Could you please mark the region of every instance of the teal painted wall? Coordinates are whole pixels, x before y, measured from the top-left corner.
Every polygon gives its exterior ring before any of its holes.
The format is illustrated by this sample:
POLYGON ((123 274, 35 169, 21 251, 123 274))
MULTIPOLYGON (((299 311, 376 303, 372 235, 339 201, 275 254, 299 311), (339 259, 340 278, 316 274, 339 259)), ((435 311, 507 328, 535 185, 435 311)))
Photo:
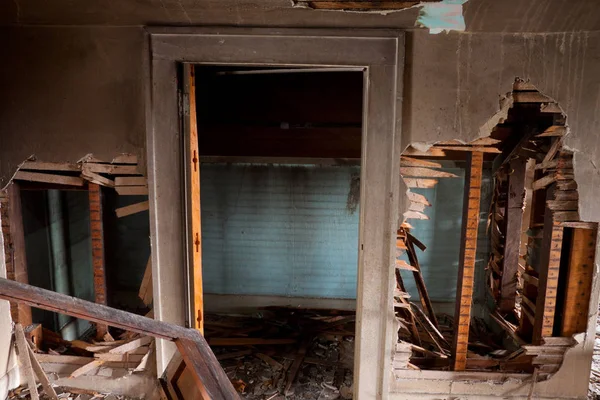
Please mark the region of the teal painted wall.
POLYGON ((333 166, 230 164, 201 164, 202 235, 204 287, 206 293, 293 296, 291 297, 356 298, 357 274, 359 209, 358 200, 360 166, 333 166))

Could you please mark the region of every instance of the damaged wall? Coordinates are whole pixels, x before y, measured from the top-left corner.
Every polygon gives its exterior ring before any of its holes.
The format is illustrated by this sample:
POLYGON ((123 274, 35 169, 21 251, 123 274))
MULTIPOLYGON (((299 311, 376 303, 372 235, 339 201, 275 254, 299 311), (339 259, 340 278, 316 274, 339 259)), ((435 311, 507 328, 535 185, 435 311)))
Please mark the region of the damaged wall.
MULTIPOLYGON (((501 2, 486 0, 472 0, 465 4, 466 33, 431 35, 424 31, 412 31, 407 34, 406 69, 404 80, 403 133, 404 143, 455 139, 470 140, 480 135, 479 128, 498 111, 500 95, 510 91, 515 77, 528 78, 543 92, 557 100, 566 112, 571 132, 565 144, 575 150, 575 173, 579 186, 582 220, 599 221, 600 211, 595 205, 600 185, 597 163, 600 146, 597 134, 600 130, 600 75, 600 32, 580 32, 600 30, 600 18, 595 1, 542 0, 501 2), (560 33, 510 33, 516 31, 538 32, 555 31, 560 33)), ((109 159, 120 152, 143 151, 145 131, 144 63, 143 29, 139 27, 29 27, 4 28, 0 29, 0 43, 6 60, 0 68, 0 177, 4 186, 19 163, 31 153, 46 161, 75 161, 91 151, 99 158, 109 159)), ((164 9, 147 1, 132 13, 127 2, 72 4, 66 0, 49 7, 36 7, 37 1, 4 2, 0 7, 5 23, 117 24, 174 23, 266 26, 275 22, 278 26, 363 27, 411 28, 416 18, 416 10, 388 16, 332 13, 307 10, 281 10, 290 5, 287 0, 274 0, 256 8, 254 2, 223 2, 203 1, 195 8, 187 1, 165 1, 164 9)), ((567 355, 564 369, 553 379, 537 386, 544 393, 553 395, 585 395, 593 340, 593 324, 587 342, 567 355)), ((513 393, 514 383, 492 386, 492 393, 513 393)), ((468 384, 455 393, 473 393, 477 385, 468 384)), ((596 306, 598 288, 596 284, 590 304, 596 306)), ((439 392, 448 396, 451 392, 444 387, 439 392)))

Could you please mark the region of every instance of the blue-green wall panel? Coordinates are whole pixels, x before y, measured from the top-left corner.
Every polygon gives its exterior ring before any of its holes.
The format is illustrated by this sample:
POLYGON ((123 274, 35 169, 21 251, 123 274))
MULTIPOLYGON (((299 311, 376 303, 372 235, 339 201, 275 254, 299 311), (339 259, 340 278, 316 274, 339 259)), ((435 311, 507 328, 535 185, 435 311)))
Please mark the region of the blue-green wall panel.
POLYGON ((201 164, 202 235, 204 288, 206 293, 292 296, 297 297, 356 298, 358 243, 358 209, 353 199, 358 200, 359 180, 359 166, 258 165, 242 164, 201 164))

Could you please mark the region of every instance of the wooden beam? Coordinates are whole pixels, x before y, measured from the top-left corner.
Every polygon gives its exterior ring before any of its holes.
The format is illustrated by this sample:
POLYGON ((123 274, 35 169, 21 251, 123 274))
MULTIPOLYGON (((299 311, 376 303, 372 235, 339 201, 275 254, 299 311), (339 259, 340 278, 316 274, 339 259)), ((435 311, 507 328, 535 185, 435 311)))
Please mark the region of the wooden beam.
MULTIPOLYGON (((90 229, 92 249, 91 247, 95 303, 106 305, 107 302, 106 289, 107 291, 106 280, 104 245, 103 214, 101 186, 91 182, 88 186, 90 229)), ((103 324, 96 324, 96 338, 101 340, 108 331, 108 326, 103 324)))
POLYGON ((30 394, 32 400, 39 400, 39 395, 29 352, 29 346, 26 341, 21 324, 17 324, 14 331, 16 344, 20 365, 19 371, 24 377, 28 387, 30 394))
POLYGON ((400 170, 401 175, 408 177, 423 177, 444 178, 454 178, 458 177, 457 175, 450 173, 422 167, 401 167, 400 170))
MULTIPOLYGON (((20 186, 17 182, 13 182, 6 189, 5 197, 0 204, 2 223, 2 229, 4 236, 4 243, 5 259, 7 274, 7 278, 23 283, 28 283, 28 275, 24 233, 23 226, 23 218, 21 204, 21 191, 20 186)), ((27 326, 32 325, 32 316, 30 307, 24 304, 10 303, 12 317, 14 322, 27 326)))
POLYGON ((525 181, 526 159, 520 157, 509 161, 508 190, 508 196, 505 213, 505 244, 504 246, 502 274, 500 286, 500 293, 499 308, 501 313, 506 313, 514 311, 517 288, 517 274, 519 263, 520 244, 525 196, 525 181))
POLYGON ((407 242, 407 254, 410 264, 416 269, 413 272, 413 276, 417 287, 421 303, 424 310, 426 310, 428 316, 430 320, 437 329, 439 327, 438 323, 432 303, 430 298, 423 278, 418 260, 414 246, 413 241, 409 240, 407 242))
POLYGON ((29 345, 27 345, 29 355, 34 372, 37 376, 43 388, 46 395, 52 400, 58 400, 57 394, 40 364, 36 357, 36 355, 33 351, 29 345))
POLYGON ((148 187, 146 186, 117 186, 115 189, 118 195, 136 195, 138 196, 143 195, 148 195, 148 187))
POLYGON ((81 176, 84 179, 95 184, 108 187, 114 187, 115 185, 114 180, 109 179, 97 173, 93 172, 89 170, 87 165, 84 165, 81 176))
POLYGON ((591 291, 591 286, 594 279, 594 264, 596 245, 597 230, 587 229, 573 229, 569 257, 567 278, 563 309, 561 332, 561 336, 570 337, 576 333, 585 332, 587 326, 589 302, 591 291))
POLYGON ((199 153, 198 130, 196 111, 196 88, 195 81, 194 66, 190 64, 185 64, 187 79, 186 84, 187 96, 189 104, 188 108, 189 112, 186 125, 188 170, 189 208, 190 219, 189 224, 189 236, 190 266, 192 282, 192 291, 194 316, 193 321, 194 327, 203 333, 204 329, 204 313, 203 290, 202 261, 201 204, 200 181, 200 166, 199 153))
POLYGON ((25 303, 31 306, 122 329, 176 342, 188 366, 192 365, 196 382, 213 399, 240 399, 204 338, 198 331, 141 316, 36 287, 0 278, 0 298, 5 300, 25 303))
POLYGON ((401 156, 401 167, 414 167, 437 168, 442 168, 442 164, 434 162, 420 159, 412 158, 404 156, 401 156))
POLYGON ((42 173, 22 171, 18 171, 14 176, 14 180, 19 180, 37 182, 57 184, 61 185, 82 186, 84 185, 84 181, 81 177, 77 176, 71 176, 61 175, 42 173))
POLYGON ((120 218, 137 213, 144 211, 149 210, 149 201, 144 201, 142 202, 141 202, 126 206, 118 208, 115 211, 118 218, 120 218))
POLYGON ((89 163, 84 163, 83 169, 87 170, 94 173, 101 173, 113 175, 140 175, 137 165, 117 165, 111 164, 89 163))
POLYGON ((79 172, 81 169, 78 164, 62 163, 43 162, 33 161, 25 161, 19 168, 19 170, 47 171, 64 171, 79 172))
POLYGON ((448 151, 458 151, 471 152, 492 153, 502 153, 499 149, 494 147, 472 146, 434 146, 436 148, 448 151))
POLYGON ((120 176, 115 178, 115 185, 118 186, 147 186, 147 178, 143 176, 134 176, 120 177, 120 176))
POLYGON ((477 237, 479 222, 481 191, 481 185, 483 166, 483 152, 468 153, 464 200, 463 205, 463 212, 460 253, 459 271, 457 285, 455 321, 453 344, 453 364, 455 372, 465 370, 467 363, 467 353, 469 334, 475 265, 475 259, 477 248, 477 237))
MULTIPOLYGON (((536 299, 535 320, 533 331, 533 344, 541 344, 543 337, 548 337, 553 335, 554 320, 556 305, 563 235, 563 228, 560 223, 554 220, 553 212, 546 206, 544 217, 544 226, 540 254, 538 294, 536 299)), ((551 187, 547 190, 546 199, 552 199, 555 187, 551 187)))
POLYGON ((143 277, 142 282, 139 289, 138 296, 143 302, 146 306, 150 306, 153 301, 153 293, 152 270, 152 264, 151 257, 149 257, 145 270, 143 277))

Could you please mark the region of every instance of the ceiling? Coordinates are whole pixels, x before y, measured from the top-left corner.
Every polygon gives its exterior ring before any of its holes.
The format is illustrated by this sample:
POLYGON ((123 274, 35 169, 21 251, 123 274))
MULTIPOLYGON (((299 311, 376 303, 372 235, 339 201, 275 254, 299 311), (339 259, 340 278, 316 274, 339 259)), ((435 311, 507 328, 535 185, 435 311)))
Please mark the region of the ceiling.
MULTIPOLYGON (((368 27, 407 29, 413 28, 418 14, 418 7, 387 14, 316 10, 293 8, 291 0, 76 0, 7 0, 0 2, 0 25, 97 25, 106 26, 157 25, 211 25, 275 27, 368 27)), ((470 0, 464 5, 467 30, 473 32, 560 32, 600 30, 600 14, 597 10, 597 0, 470 0)))

